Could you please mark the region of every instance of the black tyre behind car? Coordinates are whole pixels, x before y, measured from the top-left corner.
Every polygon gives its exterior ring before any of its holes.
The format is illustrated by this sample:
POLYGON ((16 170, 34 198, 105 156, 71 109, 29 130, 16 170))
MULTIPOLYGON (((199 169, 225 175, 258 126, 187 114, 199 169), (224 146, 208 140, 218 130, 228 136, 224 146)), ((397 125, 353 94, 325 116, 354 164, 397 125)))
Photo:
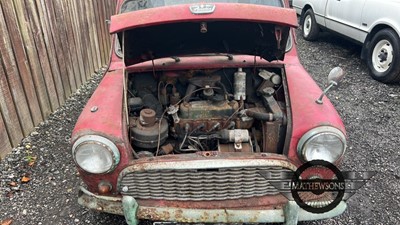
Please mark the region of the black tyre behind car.
POLYGON ((381 30, 374 35, 371 40, 367 47, 367 56, 366 61, 371 75, 374 79, 384 83, 395 83, 400 81, 400 39, 396 32, 391 29, 387 28, 382 30, 381 30))

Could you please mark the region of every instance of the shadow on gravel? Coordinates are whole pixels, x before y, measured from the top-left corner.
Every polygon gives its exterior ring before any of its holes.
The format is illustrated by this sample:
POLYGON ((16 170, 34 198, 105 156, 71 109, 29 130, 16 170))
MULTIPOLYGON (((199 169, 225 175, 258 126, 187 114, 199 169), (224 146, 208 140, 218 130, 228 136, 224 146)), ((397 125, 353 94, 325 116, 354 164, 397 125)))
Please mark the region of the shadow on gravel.
POLYGON ((331 44, 341 48, 346 49, 349 53, 361 55, 362 46, 358 44, 340 36, 332 33, 326 32, 321 32, 317 41, 315 42, 321 42, 327 44, 331 44))

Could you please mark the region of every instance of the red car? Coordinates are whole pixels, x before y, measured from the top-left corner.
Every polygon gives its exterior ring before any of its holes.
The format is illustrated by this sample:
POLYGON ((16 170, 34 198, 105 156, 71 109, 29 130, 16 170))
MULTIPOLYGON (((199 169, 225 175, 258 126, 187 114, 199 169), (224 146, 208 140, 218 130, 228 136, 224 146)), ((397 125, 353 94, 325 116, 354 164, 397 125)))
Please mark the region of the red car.
MULTIPOLYGON (((300 63, 296 51, 294 29, 297 25, 296 12, 288 7, 288 2, 280 0, 240 1, 227 0, 203 3, 198 1, 118 0, 117 14, 111 18, 110 32, 115 36, 109 68, 81 115, 72 134, 72 153, 85 187, 80 187, 79 203, 85 207, 109 213, 124 215, 129 225, 137 224, 141 220, 160 222, 199 223, 255 223, 284 222, 289 225, 302 221, 328 218, 341 214, 347 206, 343 201, 327 213, 311 213, 303 209, 280 193, 276 187, 260 175, 260 171, 267 171, 277 176, 283 172, 293 171, 306 162, 317 159, 339 164, 346 149, 345 129, 338 114, 328 99, 316 101, 322 92, 300 63)), ((316 205, 327 201, 318 197, 310 200, 316 205)), ((318 169, 309 176, 318 177, 318 169)))

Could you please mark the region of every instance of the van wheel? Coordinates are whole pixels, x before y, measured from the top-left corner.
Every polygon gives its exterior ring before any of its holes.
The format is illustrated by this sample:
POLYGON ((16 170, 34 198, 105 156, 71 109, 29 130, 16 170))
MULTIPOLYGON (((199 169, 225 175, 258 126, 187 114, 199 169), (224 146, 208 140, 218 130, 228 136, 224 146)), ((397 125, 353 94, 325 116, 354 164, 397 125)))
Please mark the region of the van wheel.
POLYGON ((302 16, 300 22, 302 30, 302 35, 305 40, 309 41, 313 41, 317 39, 318 38, 319 30, 320 29, 315 19, 315 17, 314 13, 312 9, 308 9, 302 16))
POLYGON ((368 47, 368 51, 367 64, 371 75, 374 79, 384 83, 394 83, 400 81, 400 41, 399 37, 396 32, 390 29, 383 29, 374 35, 368 47))

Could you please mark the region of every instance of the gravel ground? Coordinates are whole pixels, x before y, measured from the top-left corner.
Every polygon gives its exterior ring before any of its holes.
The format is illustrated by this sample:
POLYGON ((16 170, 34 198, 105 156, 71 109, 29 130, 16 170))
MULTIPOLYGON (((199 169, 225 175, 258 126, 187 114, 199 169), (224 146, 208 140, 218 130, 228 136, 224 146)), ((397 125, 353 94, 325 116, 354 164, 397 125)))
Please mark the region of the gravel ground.
MULTIPOLYGON (((376 171, 379 173, 361 189, 348 201, 349 207, 343 215, 333 219, 302 224, 363 224, 367 225, 384 224, 400 224, 400 149, 399 131, 400 123, 400 85, 388 85, 377 82, 370 78, 365 64, 359 59, 360 47, 325 32, 317 42, 310 43, 298 38, 298 47, 301 61, 320 86, 325 85, 328 72, 335 66, 342 66, 346 72, 346 77, 340 87, 328 94, 342 116, 348 132, 348 148, 343 170, 362 171, 376 171)), ((102 71, 98 71, 90 81, 81 87, 77 93, 73 94, 66 104, 55 112, 44 122, 0 163, 0 221, 10 219, 13 225, 32 224, 48 225, 53 224, 125 224, 123 217, 89 211, 77 204, 77 186, 81 183, 72 160, 69 143, 69 136, 81 110, 102 77, 102 71)))

